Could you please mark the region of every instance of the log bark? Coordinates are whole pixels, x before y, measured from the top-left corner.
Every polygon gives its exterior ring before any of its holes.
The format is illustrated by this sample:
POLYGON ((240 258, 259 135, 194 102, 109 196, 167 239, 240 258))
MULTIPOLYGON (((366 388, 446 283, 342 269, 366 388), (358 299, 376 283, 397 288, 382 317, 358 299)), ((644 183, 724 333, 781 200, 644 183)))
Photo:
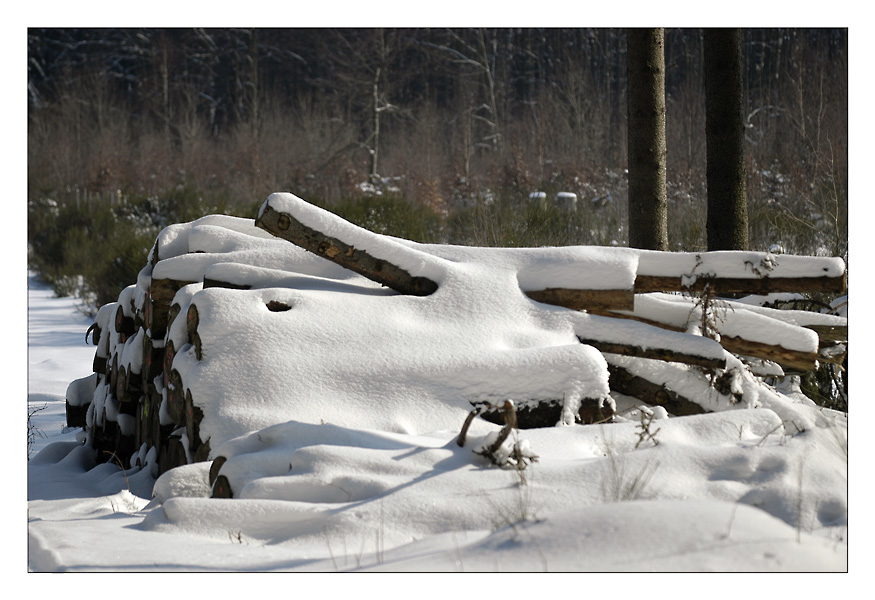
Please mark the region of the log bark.
POLYGON ((122 336, 122 342, 135 333, 136 332, 134 318, 126 316, 124 313, 123 307, 119 305, 116 312, 115 319, 115 331, 122 336))
POLYGON ((848 341, 848 330, 847 326, 815 325, 801 325, 804 327, 817 333, 822 344, 820 345, 833 345, 831 344, 823 344, 823 342, 838 342, 840 343, 848 341))
POLYGON ((194 349, 197 360, 202 360, 203 356, 201 339, 198 332, 199 318, 198 308, 193 304, 191 304, 188 309, 186 317, 186 326, 190 342, 194 349))
POLYGON ((178 290, 192 282, 167 279, 152 279, 146 300, 145 315, 146 328, 150 330, 153 338, 161 338, 165 335, 170 323, 169 312, 173 299, 178 290))
MULTIPOLYGON (((522 404, 515 409, 516 419, 516 428, 523 429, 554 427, 561 420, 564 404, 563 400, 558 399, 522 404)), ((603 406, 599 399, 591 398, 584 398, 581 403, 577 418, 581 424, 590 424, 608 422, 614 415, 613 411, 607 406, 603 406)), ((489 422, 500 425, 505 424, 505 414, 502 407, 491 405, 478 405, 479 416, 489 422)))
POLYGON ((110 390, 114 391, 116 390, 118 375, 118 354, 117 352, 113 354, 111 363, 110 364, 110 390))
POLYGON ((154 379, 160 375, 163 369, 163 363, 164 349, 160 347, 154 347, 153 340, 150 336, 146 335, 144 339, 143 364, 141 369, 142 385, 142 389, 148 392, 154 388, 154 379))
POLYGON ((148 398, 148 412, 149 420, 146 444, 150 447, 155 447, 160 454, 162 440, 172 431, 169 431, 170 425, 163 429, 160 423, 160 409, 161 397, 157 392, 152 394, 148 398))
POLYGON ((639 346, 605 342, 600 340, 590 339, 578 336, 580 342, 594 347, 603 353, 608 353, 634 357, 676 362, 713 369, 723 369, 726 365, 725 360, 712 358, 689 354, 665 348, 644 348, 639 346))
POLYGON ((163 383, 165 390, 169 387, 173 361, 175 356, 175 347, 172 340, 168 340, 165 345, 163 361, 163 383))
POLYGON ((209 472, 209 483, 212 487, 216 481, 222 466, 224 465, 227 460, 224 456, 218 456, 212 461, 211 466, 209 472))
POLYGON ((560 288, 549 288, 544 290, 530 291, 525 291, 526 296, 538 302, 559 306, 575 310, 595 311, 600 310, 632 310, 634 306, 634 290, 583 290, 560 288))
POLYGON ((842 292, 847 288, 846 275, 838 277, 783 277, 721 278, 699 277, 688 286, 682 277, 645 275, 639 273, 636 277, 634 289, 635 293, 697 291, 702 291, 706 285, 710 285, 712 291, 719 294, 739 293, 765 295, 771 293, 802 292, 842 292))
POLYGON ((392 289, 402 294, 418 296, 426 296, 435 292, 438 287, 437 283, 425 277, 414 276, 397 266, 385 260, 377 258, 342 241, 328 236, 303 224, 287 213, 280 213, 268 205, 264 207, 255 224, 266 231, 374 281, 392 289))
POLYGON ((177 370, 171 369, 169 377, 169 383, 166 392, 168 414, 174 422, 179 426, 186 426, 185 411, 185 394, 181 377, 177 370))
MULTIPOLYGON (((814 353, 808 353, 784 348, 780 346, 751 341, 736 337, 722 335, 719 343, 726 350, 734 354, 753 357, 774 362, 791 371, 807 371, 816 369, 816 361, 840 362, 840 358, 836 357, 820 356, 814 353)), ((596 314, 604 316, 633 320, 672 331, 683 332, 683 328, 630 314, 619 313, 611 311, 601 311, 596 314)), ((604 350, 612 353, 636 356, 635 354, 626 354, 609 350, 604 350)), ((645 358, 660 358, 656 356, 641 356, 645 358)))
POLYGON ((174 468, 188 464, 184 446, 179 435, 173 434, 168 437, 159 462, 159 469, 162 474, 174 468))
POLYGON ((189 441, 189 449, 195 457, 198 455, 200 449, 203 445, 199 432, 200 424, 203 418, 203 412, 201 408, 195 406, 190 389, 187 389, 184 396, 185 406, 185 418, 186 430, 189 441))
POLYGON ((623 367, 615 365, 608 362, 609 388, 618 393, 636 398, 650 405, 656 405, 664 407, 671 414, 677 416, 686 416, 710 412, 699 404, 663 386, 633 374, 623 367))
POLYGON ((90 402, 79 406, 74 406, 70 404, 68 400, 65 400, 66 426, 69 427, 87 427, 86 417, 90 402))
POLYGON ((127 376, 126 370, 124 366, 119 366, 116 378, 116 383, 114 390, 115 395, 119 402, 123 402, 126 400, 127 376))
POLYGON ((252 288, 252 286, 247 284, 236 284, 205 277, 203 281, 203 289, 214 288, 219 288, 239 290, 248 290, 252 288))
POLYGON ((100 341, 101 335, 101 329, 95 321, 89 328, 86 332, 86 343, 88 343, 89 334, 91 335, 92 345, 98 346, 100 341))
POLYGON ((755 342, 736 337, 721 335, 720 343, 727 350, 735 354, 763 359, 772 361, 791 371, 811 371, 817 369, 818 353, 808 353, 786 349, 780 346, 755 342))
POLYGON ((229 499, 234 497, 228 479, 223 475, 218 475, 212 489, 212 498, 218 498, 229 499))

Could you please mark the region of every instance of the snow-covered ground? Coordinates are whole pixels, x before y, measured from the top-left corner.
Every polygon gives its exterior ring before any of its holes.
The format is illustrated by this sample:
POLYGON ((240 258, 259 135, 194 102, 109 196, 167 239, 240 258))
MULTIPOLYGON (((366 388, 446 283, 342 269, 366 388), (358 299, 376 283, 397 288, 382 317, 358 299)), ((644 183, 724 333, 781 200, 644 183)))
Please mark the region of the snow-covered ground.
POLYGON ((32 571, 479 571, 483 572, 600 571, 845 571, 848 567, 848 427, 844 416, 798 405, 816 425, 799 434, 768 407, 653 420, 648 438, 633 412, 621 423, 519 431, 519 436, 539 459, 524 471, 500 469, 456 442, 459 429, 412 434, 297 422, 282 423, 226 445, 230 459, 222 470, 247 482, 246 494, 230 499, 209 499, 208 462, 186 466, 154 479, 150 470, 95 463, 93 452, 78 441, 82 435, 64 429, 64 397, 68 383, 89 374, 95 349, 84 341, 91 320, 78 313, 73 299, 57 299, 34 278, 28 280, 28 405, 37 431, 27 469, 28 569, 32 571), (278 461, 288 461, 293 475, 276 476, 278 461))

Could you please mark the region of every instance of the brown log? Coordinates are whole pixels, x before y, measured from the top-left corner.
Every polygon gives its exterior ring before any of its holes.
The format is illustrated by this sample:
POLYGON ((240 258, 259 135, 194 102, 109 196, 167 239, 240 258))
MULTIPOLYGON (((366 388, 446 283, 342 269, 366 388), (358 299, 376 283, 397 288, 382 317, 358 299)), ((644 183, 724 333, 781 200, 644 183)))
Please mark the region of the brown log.
POLYGON ((197 330, 199 323, 199 315, 197 307, 193 304, 191 304, 188 309, 186 319, 186 325, 190 341, 194 348, 197 360, 202 360, 202 346, 201 339, 197 330))
POLYGON ((724 348, 734 354, 759 358, 772 361, 791 371, 809 371, 816 370, 819 357, 817 353, 808 353, 786 349, 780 346, 755 342, 736 337, 722 335, 720 341, 724 348))
POLYGON ((130 407, 130 404, 136 402, 142 394, 142 389, 140 385, 140 377, 128 372, 124 366, 119 367, 115 391, 115 395, 120 404, 120 410, 126 414, 135 415, 134 409, 130 407))
POLYGON ((172 366, 175 355, 175 347, 172 340, 168 340, 165 345, 163 363, 163 383, 166 390, 168 388, 170 381, 170 375, 172 370, 172 366))
POLYGON ((725 359, 718 359, 689 354, 664 348, 644 348, 639 346, 607 342, 585 338, 578 336, 579 342, 592 346, 602 352, 626 356, 676 362, 713 369, 721 369, 726 367, 725 359))
POLYGON ((186 430, 189 441, 189 449, 196 459, 203 444, 200 437, 200 424, 203 418, 203 410, 194 404, 190 390, 186 390, 185 395, 185 416, 186 430))
POLYGON ((172 432, 172 425, 162 426, 160 422, 160 410, 161 398, 159 394, 153 393, 148 398, 148 414, 150 421, 147 434, 147 443, 149 447, 155 447, 160 454, 163 440, 172 432))
POLYGON ((174 468, 188 464, 185 449, 179 434, 173 433, 167 439, 162 450, 159 462, 159 470, 162 474, 174 468))
POLYGON ((114 454, 117 443, 116 439, 118 434, 118 422, 107 419, 106 412, 106 408, 104 407, 101 414, 102 419, 99 425, 95 424, 92 428, 92 446, 97 452, 97 458, 98 463, 104 463, 110 460, 114 454))
POLYGON ((662 406, 671 414, 677 416, 686 416, 711 412, 689 398, 684 397, 660 384, 655 383, 633 374, 623 367, 609 363, 608 365, 610 389, 618 393, 636 398, 648 404, 662 406))
POLYGON ((152 279, 146 301, 147 305, 146 312, 146 326, 151 332, 153 338, 163 338, 170 324, 169 311, 174 297, 178 290, 192 282, 164 279, 152 279))
POLYGON ((121 428, 117 428, 114 437, 111 461, 123 467, 129 464, 129 460, 136 450, 135 439, 135 435, 125 435, 121 433, 121 428))
POLYGON ((117 352, 113 354, 110 369, 110 390, 115 391, 117 386, 118 366, 118 354, 117 352))
POLYGON ((134 334, 136 330, 135 327, 134 318, 126 316, 124 313, 123 307, 119 305, 116 312, 114 325, 115 324, 115 331, 125 338, 129 337, 134 334))
POLYGON ((168 330, 171 327, 181 311, 181 307, 179 303, 175 303, 171 305, 168 311, 168 322, 167 326, 168 330))
MULTIPOLYGON (((724 349, 734 354, 753 357, 774 362, 791 371, 808 371, 816 369, 816 361, 841 362, 839 357, 831 357, 827 354, 821 355, 783 348, 782 346, 750 341, 740 338, 723 335, 720 342, 724 349)), ((626 313, 621 313, 608 310, 595 313, 604 316, 633 320, 672 331, 683 332, 684 328, 626 313)), ((625 353, 610 351, 619 355, 625 353)), ((658 358, 649 356, 642 356, 646 358, 658 358)))
POLYGON ((135 429, 135 447, 140 448, 145 441, 146 427, 143 414, 146 401, 146 397, 141 397, 140 401, 137 407, 135 418, 136 418, 135 429))
POLYGON ((126 385, 127 374, 124 366, 120 366, 118 369, 116 379, 116 384, 114 390, 115 397, 121 402, 125 400, 126 392, 126 385))
POLYGON ((101 334, 101 329, 97 323, 98 322, 94 322, 89 328, 86 332, 86 343, 88 343, 88 338, 91 334, 92 345, 97 346, 99 345, 101 334))
POLYGON ((291 310, 291 306, 283 302, 272 300, 265 304, 269 311, 274 312, 283 312, 291 310))
POLYGON ((203 284, 203 289, 214 288, 218 288, 240 290, 248 290, 252 288, 252 286, 248 284, 235 284, 210 278, 204 277, 203 284))
POLYGON ((227 460, 224 456, 218 456, 212 461, 211 466, 209 472, 209 483, 212 487, 217 478, 222 467, 227 460))
POLYGON ((676 276, 662 276, 646 275, 638 273, 635 282, 634 293, 696 291, 702 291, 706 285, 710 285, 711 290, 719 294, 738 293, 765 295, 771 293, 798 292, 843 292, 847 287, 846 274, 839 277, 775 277, 727 278, 698 276, 691 285, 684 285, 684 279, 676 276))
POLYGON ((180 426, 186 426, 185 413, 185 392, 180 374, 176 369, 171 369, 169 377, 168 386, 166 391, 167 407, 167 411, 173 422, 180 426))
MULTIPOLYGON (((564 404, 561 399, 540 401, 536 403, 523 403, 516 408, 516 428, 523 429, 554 427, 561 420, 564 404)), ((586 398, 581 400, 580 408, 576 419, 582 424, 607 423, 615 415, 609 406, 602 406, 600 399, 586 398)), ((505 424, 505 414, 501 406, 485 403, 475 405, 481 418, 489 422, 500 425, 505 424)))
POLYGON ((86 415, 91 402, 79 406, 75 406, 70 404, 69 400, 65 400, 66 426, 70 428, 77 427, 87 427, 86 415))
POLYGON ((632 310, 634 306, 634 290, 581 290, 561 288, 549 288, 544 290, 530 291, 525 291, 526 296, 538 302, 559 306, 575 310, 595 311, 612 309, 617 310, 632 310))
POLYGON ((153 340, 149 335, 144 336, 143 359, 143 364, 141 369, 142 385, 142 389, 148 391, 154 388, 154 379, 161 374, 163 367, 164 348, 158 347, 154 347, 153 340))
POLYGON ((405 270, 385 260, 377 258, 342 241, 328 236, 304 225, 287 213, 280 213, 267 204, 262 210, 255 224, 266 231, 374 281, 390 288, 402 294, 418 296, 426 296, 435 292, 438 287, 437 283, 425 277, 411 275, 405 270))
POLYGON ((229 499, 234 497, 228 479, 223 475, 218 475, 213 485, 211 498, 220 498, 229 499))
POLYGON ((830 344, 823 344, 823 342, 848 342, 848 330, 847 326, 813 325, 801 325, 804 327, 817 333, 822 344, 823 345, 832 345, 830 344))

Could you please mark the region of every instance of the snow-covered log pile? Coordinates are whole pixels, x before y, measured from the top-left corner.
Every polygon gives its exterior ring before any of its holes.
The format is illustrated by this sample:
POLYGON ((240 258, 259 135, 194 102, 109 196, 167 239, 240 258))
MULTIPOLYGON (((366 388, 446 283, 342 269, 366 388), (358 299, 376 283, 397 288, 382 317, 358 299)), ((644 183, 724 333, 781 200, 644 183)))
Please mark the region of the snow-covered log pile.
MULTIPOLYGON (((760 378, 815 368, 818 361, 841 361, 847 342, 847 319, 826 314, 777 310, 719 298, 721 292, 771 293, 844 290, 845 268, 842 259, 731 252, 693 254, 648 252, 625 248, 581 247, 521 249, 426 245, 372 233, 288 194, 272 194, 255 220, 215 215, 167 228, 159 235, 137 282, 122 291, 117 302, 101 307, 91 331, 95 346, 94 375, 71 383, 67 393, 68 425, 86 428, 86 442, 101 452, 101 460, 153 466, 157 474, 187 463, 214 460, 209 479, 217 496, 233 496, 233 473, 221 471, 226 459, 268 428, 290 422, 410 434, 460 429, 474 408, 482 426, 497 431, 505 421, 505 401, 512 400, 518 428, 605 422, 619 418, 624 404, 644 402, 674 416, 764 406, 802 430, 808 418, 793 405, 807 400, 782 395, 760 378)), ((264 475, 282 473, 285 457, 263 454, 264 475)))

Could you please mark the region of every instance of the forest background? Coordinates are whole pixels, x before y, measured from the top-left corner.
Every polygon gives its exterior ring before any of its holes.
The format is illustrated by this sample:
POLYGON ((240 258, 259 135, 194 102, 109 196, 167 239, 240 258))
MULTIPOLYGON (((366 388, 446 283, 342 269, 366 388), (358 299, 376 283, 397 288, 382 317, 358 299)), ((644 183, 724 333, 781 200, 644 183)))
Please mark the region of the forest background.
MULTIPOLYGON (((513 246, 588 244, 627 246, 626 102, 625 29, 540 28, 380 29, 28 29, 28 124, 27 128, 28 262, 59 293, 81 296, 88 310, 114 300, 136 277, 159 230, 167 225, 216 212, 250 217, 271 191, 290 191, 375 231, 426 242, 513 246)), ((748 191, 751 249, 848 257, 848 29, 756 29, 744 29, 743 47, 748 191)), ((702 29, 665 29, 669 241, 672 250, 705 251, 705 124, 702 29)))

